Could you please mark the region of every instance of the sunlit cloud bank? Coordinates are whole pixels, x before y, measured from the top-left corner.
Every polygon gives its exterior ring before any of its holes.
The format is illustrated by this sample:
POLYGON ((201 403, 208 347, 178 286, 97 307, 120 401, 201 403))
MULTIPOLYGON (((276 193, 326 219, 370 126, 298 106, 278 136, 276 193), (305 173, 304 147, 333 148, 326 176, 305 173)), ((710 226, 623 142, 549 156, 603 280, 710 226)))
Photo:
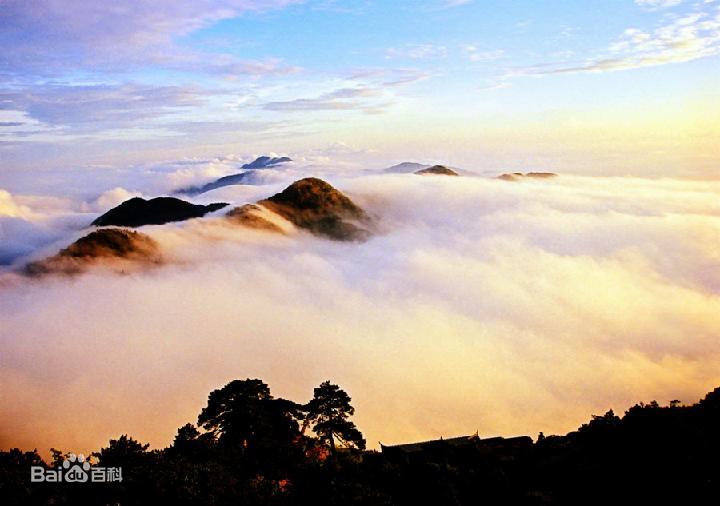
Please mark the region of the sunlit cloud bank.
MULTIPOLYGON (((478 432, 481 436, 565 432, 612 406, 619 411, 640 400, 692 402, 720 382, 720 320, 720 183, 616 178, 561 177, 547 181, 508 182, 474 177, 454 178, 386 175, 329 179, 378 219, 379 233, 366 243, 337 243, 301 234, 277 235, 234 227, 215 217, 142 230, 160 243, 167 262, 164 266, 123 276, 97 270, 75 278, 16 279, 0 290, 0 421, 0 447, 94 449, 123 432, 159 447, 169 444, 177 427, 195 419, 209 391, 234 378, 262 377, 276 394, 303 402, 321 380, 331 379, 349 390, 357 410, 356 421, 371 445, 478 432)), ((237 204, 271 194, 279 184, 222 189, 237 204)))

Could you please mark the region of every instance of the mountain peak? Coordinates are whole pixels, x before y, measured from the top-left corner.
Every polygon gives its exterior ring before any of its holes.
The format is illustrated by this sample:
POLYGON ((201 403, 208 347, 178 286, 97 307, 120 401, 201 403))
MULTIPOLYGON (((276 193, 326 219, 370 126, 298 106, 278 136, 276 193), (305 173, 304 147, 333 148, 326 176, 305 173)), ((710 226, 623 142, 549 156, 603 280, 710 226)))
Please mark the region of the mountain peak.
POLYGON ((201 217, 208 213, 222 208, 228 205, 227 203, 215 203, 207 205, 197 205, 172 197, 159 197, 148 200, 138 197, 133 197, 107 212, 92 222, 93 226, 121 226, 136 227, 144 225, 157 225, 201 217))
POLYGON ((240 168, 245 169, 259 169, 268 167, 292 161, 292 159, 288 157, 280 157, 260 156, 252 162, 245 164, 240 168))
POLYGON ((256 205, 244 206, 231 210, 227 216, 237 222, 249 227, 277 231, 281 231, 279 227, 268 220, 262 213, 263 208, 283 218, 299 228, 304 229, 316 235, 324 236, 332 239, 349 241, 366 239, 370 232, 360 225, 370 222, 366 213, 349 198, 326 182, 313 176, 295 182, 282 191, 264 200, 259 201, 256 205))
POLYGON ((383 172, 388 173, 412 173, 430 167, 430 166, 426 164, 422 164, 414 162, 403 162, 398 164, 394 165, 383 170, 383 172))
POLYGON ((441 165, 434 165, 434 166, 419 170, 413 173, 419 175, 438 175, 455 176, 459 176, 459 174, 453 170, 445 166, 441 165))
POLYGON ((308 177, 295 182, 282 191, 266 200, 278 205, 292 207, 296 209, 305 209, 326 212, 340 213, 360 219, 364 216, 364 212, 347 197, 328 183, 318 178, 308 177))
POLYGON ((158 244, 150 237, 139 232, 124 229, 110 228, 103 228, 94 231, 76 241, 56 254, 48 258, 27 264, 24 269, 25 275, 36 276, 47 274, 78 274, 88 265, 103 260, 111 260, 120 261, 121 266, 144 263, 161 263, 161 257, 158 244))
POLYGON ((504 173, 496 178, 507 181, 516 181, 528 178, 533 179, 542 179, 553 178, 558 176, 558 174, 549 172, 529 172, 524 174, 520 172, 515 172, 511 173, 504 173))

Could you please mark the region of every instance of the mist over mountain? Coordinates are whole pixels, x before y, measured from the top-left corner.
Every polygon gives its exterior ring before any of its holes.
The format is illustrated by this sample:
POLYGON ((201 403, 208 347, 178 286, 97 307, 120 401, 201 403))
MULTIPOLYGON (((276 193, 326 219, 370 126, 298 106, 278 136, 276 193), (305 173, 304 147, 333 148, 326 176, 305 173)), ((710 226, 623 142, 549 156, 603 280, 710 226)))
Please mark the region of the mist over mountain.
POLYGON ((38 276, 48 274, 79 274, 92 265, 102 264, 119 272, 144 264, 159 264, 162 259, 158 245, 152 238, 139 232, 112 228, 104 228, 92 232, 76 241, 56 254, 43 260, 34 261, 24 267, 23 272, 31 276, 38 276))
POLYGON ((369 231, 363 228, 360 224, 368 224, 370 220, 365 212, 346 196, 324 181, 316 178, 305 178, 294 183, 281 192, 257 203, 285 218, 300 228, 306 229, 315 234, 338 240, 361 240, 368 237, 369 231))
POLYGON ((246 172, 225 176, 220 178, 215 181, 199 186, 195 186, 178 190, 175 192, 180 194, 197 195, 213 190, 227 186, 242 184, 257 184, 257 179, 252 171, 276 167, 292 161, 289 157, 278 157, 260 156, 252 162, 244 164, 239 168, 246 171, 246 172))
POLYGON ((578 2, 518 0, 111 0, 0 0, 0 505, 359 506, 496 506, 720 505, 720 387, 720 351, 720 0, 637 0, 578 2))
POLYGON ((525 179, 548 179, 553 178, 558 176, 557 174, 549 172, 529 172, 527 173, 515 172, 513 173, 505 173, 499 176, 498 175, 498 179, 509 181, 519 181, 525 179))
POLYGON ((0 219, 3 240, 18 252, 0 279, 0 338, 4 344, 0 381, 6 401, 0 407, 0 443, 19 447, 93 449, 119 431, 127 431, 159 448, 173 439, 168 430, 192 414, 207 393, 207 386, 243 374, 267 378, 283 395, 294 396, 329 375, 353 391, 365 437, 389 445, 480 431, 487 434, 567 433, 592 413, 611 406, 624 409, 640 398, 696 399, 709 385, 720 384, 716 309, 720 292, 720 266, 715 247, 720 215, 720 187, 713 181, 563 176, 516 185, 490 176, 443 177, 372 173, 332 163, 284 163, 253 172, 268 174, 260 184, 228 186, 187 200, 194 206, 228 201, 228 208, 199 218, 143 228, 137 237, 127 229, 101 228, 94 237, 86 224, 139 193, 147 200, 181 181, 229 171, 239 156, 131 173, 120 172, 85 196, 6 194, 0 219), (347 223, 362 229, 361 240, 341 240, 347 223), (27 262, 37 262, 38 276, 17 276, 27 262))
MULTIPOLYGON (((370 217, 346 196, 326 182, 316 178, 305 178, 295 182, 279 193, 253 204, 247 204, 233 209, 224 216, 231 222, 252 229, 282 233, 294 226, 319 236, 342 241, 357 241, 367 239, 371 233, 361 225, 370 225, 370 217)), ((157 243, 146 234, 115 228, 102 228, 79 239, 56 254, 45 259, 29 262, 21 272, 33 276, 48 274, 78 274, 94 264, 101 264, 123 272, 129 265, 160 264, 161 255, 157 243)), ((92 225, 97 227, 109 225, 135 227, 150 224, 159 225, 201 217, 206 214, 227 207, 226 203, 195 205, 172 197, 160 197, 148 200, 135 197, 112 209, 95 220, 92 225)))
POLYGON ((383 172, 388 173, 413 173, 427 168, 431 166, 431 165, 417 163, 415 162, 403 162, 384 169, 383 172))

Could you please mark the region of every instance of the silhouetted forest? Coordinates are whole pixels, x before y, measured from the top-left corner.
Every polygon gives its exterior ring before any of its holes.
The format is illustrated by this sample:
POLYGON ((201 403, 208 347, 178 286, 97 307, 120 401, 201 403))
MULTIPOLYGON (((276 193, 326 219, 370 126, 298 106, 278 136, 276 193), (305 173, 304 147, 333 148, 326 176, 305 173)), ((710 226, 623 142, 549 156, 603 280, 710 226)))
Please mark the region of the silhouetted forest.
POLYGON ((39 504, 314 505, 574 505, 597 504, 720 504, 720 387, 695 404, 686 407, 676 400, 663 407, 654 401, 633 406, 621 418, 610 411, 591 420, 568 435, 509 438, 481 438, 476 435, 386 447, 379 452, 365 450, 365 439, 351 420, 354 410, 347 392, 327 381, 315 389, 313 398, 305 404, 271 396, 269 387, 259 379, 236 380, 211 393, 196 422, 179 428, 171 447, 148 451, 148 446, 125 434, 92 455, 93 466, 122 467, 122 482, 105 483, 30 483, 30 465, 59 470, 67 455, 55 449, 50 462, 44 462, 36 451, 25 452, 15 449, 0 453, 0 504, 39 504))

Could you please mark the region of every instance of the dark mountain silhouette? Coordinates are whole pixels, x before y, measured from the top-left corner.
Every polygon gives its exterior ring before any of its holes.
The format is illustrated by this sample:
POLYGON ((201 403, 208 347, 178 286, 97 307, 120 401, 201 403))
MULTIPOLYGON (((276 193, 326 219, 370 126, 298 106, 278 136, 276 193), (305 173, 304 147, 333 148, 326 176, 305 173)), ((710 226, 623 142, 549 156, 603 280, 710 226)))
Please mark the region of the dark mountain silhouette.
POLYGON ((637 404, 618 417, 611 409, 564 436, 539 436, 535 442, 529 436, 487 438, 474 435, 382 447, 380 452, 364 450, 364 438, 351 419, 355 412, 348 393, 328 381, 315 388, 313 398, 303 404, 273 396, 268 385, 259 379, 232 380, 211 392, 195 423, 180 426, 170 447, 149 451, 148 446, 124 434, 93 454, 93 466, 122 468, 122 481, 75 483, 59 482, 29 483, 30 466, 61 473, 66 453, 53 449, 52 463, 46 463, 36 451, 0 451, 0 496, 5 504, 137 504, 323 506, 340 505, 377 506, 454 505, 533 506, 680 505, 720 505, 720 387, 688 407, 675 400, 664 407, 655 402, 637 404))
POLYGON ((247 172, 236 174, 222 177, 217 180, 198 187, 192 187, 179 190, 175 193, 193 195, 201 194, 222 187, 233 185, 244 184, 249 177, 251 173, 247 172))
POLYGON ((524 174, 520 172, 515 172, 513 173, 506 173, 499 176, 496 178, 499 179, 509 181, 516 181, 521 180, 527 178, 543 179, 557 177, 558 175, 554 173, 546 172, 529 172, 524 174))
POLYGON ((240 168, 245 169, 260 169, 269 167, 283 163, 289 162, 293 161, 288 157, 275 157, 261 156, 252 162, 245 164, 240 168))
POLYGON ((436 175, 455 176, 459 176, 459 174, 453 170, 445 166, 441 165, 434 165, 434 166, 416 171, 414 174, 421 175, 436 175))
POLYGON ((240 173, 234 174, 222 177, 212 182, 199 186, 195 186, 179 190, 175 193, 183 194, 196 195, 219 188, 232 185, 246 184, 252 179, 253 174, 249 171, 270 168, 288 162, 293 161, 288 157, 274 157, 262 156, 251 162, 243 165, 240 169, 247 171, 240 173))
POLYGON ((215 203, 207 205, 197 205, 172 197, 160 197, 147 200, 139 197, 135 197, 124 202, 118 206, 110 210, 92 222, 93 226, 118 226, 137 227, 145 225, 157 225, 201 217, 210 212, 218 210, 230 204, 224 203, 215 203))
POLYGON ((25 274, 35 276, 46 274, 76 274, 81 272, 90 265, 104 261, 115 262, 118 268, 130 267, 134 264, 156 264, 162 261, 157 243, 147 235, 137 232, 123 229, 109 228, 104 228, 92 232, 76 241, 53 256, 27 264, 24 269, 25 274))
MULTIPOLYGON (((273 212, 289 221, 299 228, 307 230, 314 234, 337 240, 362 240, 368 237, 369 231, 362 226, 368 224, 370 220, 366 213, 346 196, 326 182, 317 178, 310 177, 295 182, 281 192, 267 199, 257 202, 258 205, 273 212)), ((261 216, 262 210, 255 206, 244 206, 232 210, 226 216, 253 228, 261 228, 272 230, 280 227, 261 216)))

